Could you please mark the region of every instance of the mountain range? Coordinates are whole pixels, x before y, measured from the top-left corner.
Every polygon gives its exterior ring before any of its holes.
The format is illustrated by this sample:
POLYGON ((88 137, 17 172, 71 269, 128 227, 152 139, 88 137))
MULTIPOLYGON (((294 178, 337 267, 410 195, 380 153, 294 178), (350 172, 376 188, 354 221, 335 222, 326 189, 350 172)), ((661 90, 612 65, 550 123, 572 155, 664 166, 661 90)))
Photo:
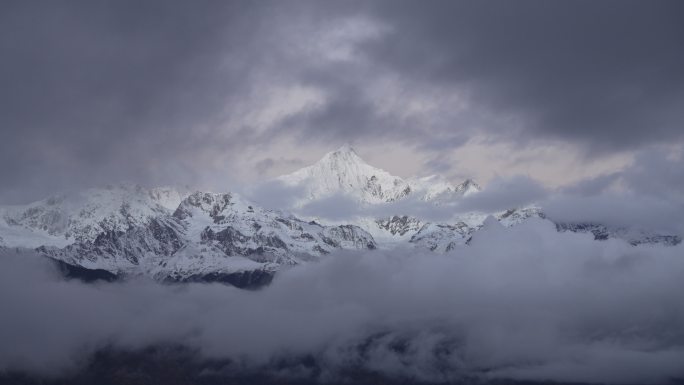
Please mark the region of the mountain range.
MULTIPOLYGON (((368 164, 348 145, 327 154, 315 164, 277 178, 273 182, 299 192, 291 207, 265 208, 235 193, 192 192, 169 187, 146 188, 132 184, 119 184, 51 197, 25 205, 0 206, 0 248, 35 251, 53 260, 70 273, 96 272, 112 278, 143 275, 161 281, 221 281, 241 287, 257 287, 269 282, 277 271, 286 267, 314 261, 337 250, 370 250, 404 245, 443 253, 466 247, 471 236, 491 217, 507 228, 530 218, 546 219, 540 207, 514 207, 501 212, 487 213, 457 213, 440 222, 403 212, 401 202, 420 202, 426 206, 449 212, 452 203, 481 191, 480 186, 470 179, 456 185, 439 176, 403 179, 368 164), (298 216, 299 209, 340 196, 353 203, 360 214, 341 219, 330 220, 309 210, 298 216)), ((558 231, 590 232, 596 239, 621 238, 633 244, 648 243, 678 244, 680 237, 617 229, 594 223, 555 223, 558 231)))

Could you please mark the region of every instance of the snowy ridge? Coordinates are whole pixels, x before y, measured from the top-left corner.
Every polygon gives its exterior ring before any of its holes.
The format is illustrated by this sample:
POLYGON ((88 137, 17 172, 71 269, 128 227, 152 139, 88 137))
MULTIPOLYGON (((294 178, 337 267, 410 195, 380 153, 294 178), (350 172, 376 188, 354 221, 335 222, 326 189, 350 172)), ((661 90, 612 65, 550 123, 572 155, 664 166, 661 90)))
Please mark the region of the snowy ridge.
POLYGON ((483 228, 488 220, 497 222, 504 227, 509 227, 514 226, 530 218, 545 218, 543 212, 538 207, 526 207, 528 208, 512 209, 491 215, 475 214, 461 218, 461 221, 450 223, 427 223, 420 228, 411 238, 410 242, 417 246, 439 252, 447 252, 453 250, 458 246, 467 244, 473 233, 483 228))
POLYGON ((447 201, 461 197, 470 195, 481 191, 481 187, 470 178, 458 185, 454 185, 441 176, 437 175, 417 178, 410 178, 408 182, 414 195, 418 195, 423 201, 433 201, 438 203, 447 201))
MULTIPOLYGON (((121 184, 52 197, 25 205, 0 206, 0 248, 33 248, 46 256, 75 266, 93 270, 100 269, 118 275, 145 275, 158 280, 182 281, 230 278, 229 282, 244 285, 267 282, 275 271, 290 266, 310 262, 339 249, 366 250, 378 248, 389 249, 402 245, 428 249, 437 252, 448 252, 467 245, 475 233, 493 222, 503 229, 533 218, 546 220, 542 209, 534 206, 513 208, 496 213, 455 213, 442 223, 399 212, 380 218, 368 215, 337 223, 326 223, 298 218, 284 211, 262 208, 233 193, 189 192, 166 187, 148 189, 134 184, 121 184)), ((338 194, 350 195, 363 211, 377 205, 416 201, 447 212, 459 199, 482 190, 472 179, 456 185, 439 176, 434 176, 404 180, 365 163, 350 146, 345 146, 326 155, 316 164, 277 179, 307 193, 299 205, 338 194)), ((679 244, 682 240, 679 236, 662 235, 631 229, 615 229, 596 223, 559 223, 556 230, 592 233, 596 239, 620 238, 634 245, 645 243, 679 244)))
POLYGON ((0 230, 4 236, 6 245, 12 247, 64 246, 76 242, 93 241, 100 233, 108 231, 122 231, 131 227, 143 225, 153 218, 172 212, 185 195, 174 188, 163 187, 148 189, 132 184, 120 184, 89 189, 72 194, 55 196, 31 204, 0 207, 0 230))
POLYGON ((126 230, 112 229, 103 232, 94 239, 72 244, 63 248, 42 247, 38 250, 54 259, 91 269, 101 269, 123 275, 143 274, 158 279, 182 280, 189 277, 218 273, 232 273, 257 270, 274 271, 284 266, 294 265, 315 259, 336 249, 375 249, 375 243, 369 234, 355 226, 325 226, 315 223, 305 222, 290 216, 284 216, 278 212, 255 207, 234 194, 195 192, 183 200, 172 214, 166 213, 152 219, 141 225, 130 227, 126 230))

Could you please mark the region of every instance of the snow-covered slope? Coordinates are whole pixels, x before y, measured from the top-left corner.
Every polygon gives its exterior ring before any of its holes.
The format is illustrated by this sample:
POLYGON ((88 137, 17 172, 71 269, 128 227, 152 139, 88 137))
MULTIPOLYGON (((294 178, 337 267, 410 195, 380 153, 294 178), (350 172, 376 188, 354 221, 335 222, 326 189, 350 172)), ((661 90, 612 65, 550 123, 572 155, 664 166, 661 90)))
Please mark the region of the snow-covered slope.
POLYGON ((469 238, 470 234, 477 230, 477 228, 471 227, 463 222, 458 222, 453 224, 439 223, 427 223, 421 227, 419 231, 412 236, 410 242, 416 246, 438 252, 447 252, 452 250, 455 246, 465 244, 469 238))
MULTIPOLYGON (((425 204, 442 205, 480 191, 480 187, 473 181, 469 179, 460 184, 455 185, 439 175, 417 178, 403 179, 366 163, 351 146, 345 145, 334 151, 326 154, 317 163, 280 177, 276 180, 305 193, 296 201, 295 208, 333 196, 345 196, 359 203, 361 209, 370 205, 381 205, 411 199, 425 204)), ((382 248, 391 248, 397 243, 410 241, 411 237, 416 234, 427 221, 401 212, 386 217, 360 216, 346 220, 369 232, 382 248)))
POLYGON ((437 203, 446 202, 476 193, 481 190, 480 186, 472 180, 468 179, 460 184, 454 185, 443 177, 438 175, 433 175, 425 177, 407 179, 413 195, 419 196, 421 200, 429 201, 433 201, 437 203))
POLYGON ((311 222, 305 222, 291 216, 257 207, 230 193, 216 193, 196 192, 182 200, 174 212, 161 214, 141 224, 124 229, 107 229, 93 239, 75 243, 62 248, 52 247, 40 247, 39 251, 53 258, 90 269, 102 269, 118 274, 143 274, 159 279, 183 280, 187 278, 213 274, 229 274, 238 272, 260 270, 274 271, 284 266, 298 264, 327 254, 336 249, 374 249, 375 245, 372 236, 355 226, 325 226, 311 222))
POLYGON ((298 186, 303 188, 305 192, 305 200, 298 203, 304 203, 308 200, 314 200, 336 194, 347 194, 364 203, 391 202, 406 196, 411 192, 409 184, 400 178, 392 175, 383 170, 370 166, 361 159, 352 147, 346 145, 326 155, 314 165, 303 168, 290 174, 279 177, 278 180, 289 186, 298 186))
POLYGON ((76 242, 92 241, 100 234, 107 231, 124 231, 129 228, 146 224, 153 218, 172 212, 179 204, 184 194, 176 189, 165 187, 148 189, 132 184, 121 184, 98 188, 93 188, 71 194, 55 196, 31 204, 0 207, 0 232, 3 236, 6 245, 10 247, 64 246, 76 242))
POLYGON ((338 149, 325 155, 317 163, 294 172, 277 178, 277 180, 289 186, 296 186, 305 190, 304 199, 297 203, 301 204, 336 194, 345 194, 362 203, 380 203, 393 202, 411 196, 427 201, 451 199, 477 192, 481 189, 473 180, 467 180, 458 185, 454 185, 441 176, 435 175, 419 178, 403 179, 366 163, 350 145, 344 145, 338 149))

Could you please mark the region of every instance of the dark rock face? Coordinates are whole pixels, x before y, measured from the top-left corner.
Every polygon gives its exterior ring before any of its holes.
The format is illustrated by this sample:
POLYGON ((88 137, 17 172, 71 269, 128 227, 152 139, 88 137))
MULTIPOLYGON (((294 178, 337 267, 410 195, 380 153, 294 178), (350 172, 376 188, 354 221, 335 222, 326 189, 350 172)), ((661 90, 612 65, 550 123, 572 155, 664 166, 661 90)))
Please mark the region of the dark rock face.
POLYGON ((275 272, 261 269, 259 270, 244 271, 232 273, 222 273, 218 272, 206 274, 201 274, 179 278, 169 277, 163 282, 170 283, 187 283, 191 282, 200 283, 219 283, 231 285, 241 289, 253 290, 262 288, 269 285, 275 276, 275 272))
POLYGON ((398 234, 402 236, 411 231, 415 231, 420 229, 421 225, 421 221, 416 218, 405 216, 407 215, 399 216, 396 215, 389 218, 376 220, 376 224, 382 229, 389 231, 393 235, 398 234))
POLYGON ((273 234, 268 234, 258 233, 253 236, 249 236, 244 234, 233 227, 229 226, 222 230, 217 232, 207 227, 202 233, 201 238, 203 242, 208 242, 215 241, 221 250, 228 255, 236 255, 249 256, 257 254, 261 255, 270 252, 274 252, 278 250, 285 251, 288 249, 286 243, 277 236, 273 234), (260 245, 256 247, 250 247, 244 245, 255 245, 260 245))
POLYGON ((144 227, 132 227, 125 231, 110 230, 101 233, 92 241, 77 243, 67 246, 63 249, 58 249, 41 247, 36 250, 41 253, 57 259, 63 260, 70 255, 76 255, 91 260, 99 258, 110 259, 117 257, 123 258, 134 265, 139 264, 139 258, 147 252, 163 256, 169 256, 176 252, 183 244, 178 233, 181 225, 172 218, 154 218, 144 227))
POLYGON ((301 225, 298 221, 288 218, 276 218, 275 220, 280 223, 281 223, 291 230, 298 231, 303 231, 303 229, 301 225))
POLYGON ((632 234, 626 229, 617 228, 613 229, 601 224, 586 222, 588 223, 556 223, 556 229, 561 232, 568 231, 580 233, 591 233, 595 240, 606 240, 610 238, 619 238, 627 241, 634 246, 642 244, 662 244, 670 246, 675 246, 682 242, 681 237, 674 235, 666 235, 643 233, 632 234))
POLYGON ((201 238, 203 242, 210 241, 216 241, 225 246, 228 250, 238 243, 242 243, 247 242, 250 238, 239 231, 230 226, 222 230, 217 232, 213 231, 212 229, 207 227, 201 234, 201 238))
MULTIPOLYGON (((219 283, 237 287, 241 289, 256 290, 269 285, 275 276, 275 272, 270 270, 260 269, 255 270, 230 273, 215 272, 213 273, 192 275, 187 277, 169 276, 165 278, 162 282, 167 284, 180 283, 219 283)), ((47 257, 54 264, 61 275, 68 280, 75 279, 87 283, 91 283, 100 281, 107 282, 112 282, 126 280, 125 276, 115 274, 103 269, 89 269, 47 257)))
MULTIPOLYGON (((171 221, 165 221, 157 219, 153 219, 149 224, 147 228, 157 242, 161 250, 164 255, 169 255, 174 253, 182 247, 183 243, 180 238, 178 232, 178 228, 180 225, 171 221)), ((140 235, 138 235, 141 239, 140 235)))
POLYGON ((338 226, 324 228, 321 234, 324 242, 334 247, 340 247, 341 243, 346 241, 354 244, 356 248, 375 249, 376 247, 375 241, 358 227, 351 225, 340 225, 338 226))
POLYGON ((224 211, 227 206, 231 204, 232 195, 228 193, 220 194, 216 194, 199 192, 195 192, 186 198, 173 213, 173 216, 182 220, 192 216, 191 212, 188 208, 188 206, 200 208, 203 210, 208 212, 211 218, 214 218, 214 221, 218 223, 222 219, 217 219, 220 213, 224 211))
POLYGON ((50 258, 61 274, 67 279, 76 279, 88 283, 99 281, 113 282, 119 280, 120 277, 108 271, 100 269, 87 269, 80 266, 72 265, 62 261, 56 260, 50 258))
POLYGON ((411 237, 409 242, 422 245, 432 251, 436 251, 442 247, 445 252, 451 251, 458 246, 457 240, 462 240, 466 245, 469 241, 465 240, 476 229, 469 227, 465 222, 460 222, 453 224, 424 224, 419 231, 411 237), (446 246, 442 245, 447 239, 446 246))
POLYGON ((556 229, 561 232, 566 231, 576 232, 581 233, 592 233, 595 240, 605 240, 609 238, 610 234, 606 226, 598 224, 590 223, 556 223, 556 229))
POLYGON ((502 213, 495 216, 495 218, 501 222, 506 226, 510 226, 521 223, 525 220, 531 218, 538 218, 545 219, 546 215, 540 208, 517 208, 509 209, 502 213))
POLYGON ((671 246, 676 246, 682 242, 682 238, 678 236, 674 235, 650 235, 638 240, 633 240, 630 242, 632 245, 645 244, 665 244, 671 246))

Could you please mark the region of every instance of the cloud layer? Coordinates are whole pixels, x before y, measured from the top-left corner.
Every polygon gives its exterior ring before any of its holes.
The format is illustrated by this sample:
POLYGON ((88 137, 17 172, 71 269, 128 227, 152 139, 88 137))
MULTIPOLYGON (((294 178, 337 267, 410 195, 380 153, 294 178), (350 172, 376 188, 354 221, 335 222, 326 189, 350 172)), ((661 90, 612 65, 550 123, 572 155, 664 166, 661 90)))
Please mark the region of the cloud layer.
POLYGON ((177 0, 149 3, 104 0, 35 5, 11 0, 0 5, 0 50, 4 53, 0 71, 4 83, 0 90, 0 164, 9 165, 0 169, 0 200, 23 201, 44 196, 53 191, 130 179, 141 183, 205 184, 218 189, 272 170, 276 159, 291 160, 289 169, 347 141, 372 149, 390 144, 405 155, 389 160, 382 154, 375 157, 393 172, 409 169, 481 176, 494 167, 506 177, 541 160, 530 155, 547 148, 554 165, 575 176, 589 173, 583 162, 635 151, 654 143, 682 143, 683 100, 682 4, 677 1, 574 2, 562 5, 537 1, 478 3, 433 2, 428 8, 409 1, 323 3, 314 1, 268 2, 198 2, 190 6, 177 0), (485 163, 475 170, 459 167, 458 156, 475 153, 469 165, 485 163), (495 161, 499 145, 508 149, 506 158, 495 161))
POLYGON ((512 378, 575 382, 660 383, 684 375, 684 302, 681 297, 684 279, 683 246, 631 246, 621 241, 595 242, 590 235, 559 233, 548 222, 532 220, 507 230, 494 223, 477 233, 470 244, 443 255, 407 250, 343 253, 281 273, 265 291, 249 292, 219 285, 168 286, 138 281, 89 285, 73 281, 64 282, 42 261, 24 256, 4 255, 0 260, 0 305, 4 311, 0 323, 0 370, 21 370, 44 375, 60 375, 64 370, 78 368, 94 350, 106 347, 132 349, 171 342, 198 350, 203 358, 236 359, 250 367, 268 365, 273 359, 311 355, 321 362, 325 378, 337 377, 345 367, 361 367, 391 376, 442 382, 472 375, 488 378, 512 378))

